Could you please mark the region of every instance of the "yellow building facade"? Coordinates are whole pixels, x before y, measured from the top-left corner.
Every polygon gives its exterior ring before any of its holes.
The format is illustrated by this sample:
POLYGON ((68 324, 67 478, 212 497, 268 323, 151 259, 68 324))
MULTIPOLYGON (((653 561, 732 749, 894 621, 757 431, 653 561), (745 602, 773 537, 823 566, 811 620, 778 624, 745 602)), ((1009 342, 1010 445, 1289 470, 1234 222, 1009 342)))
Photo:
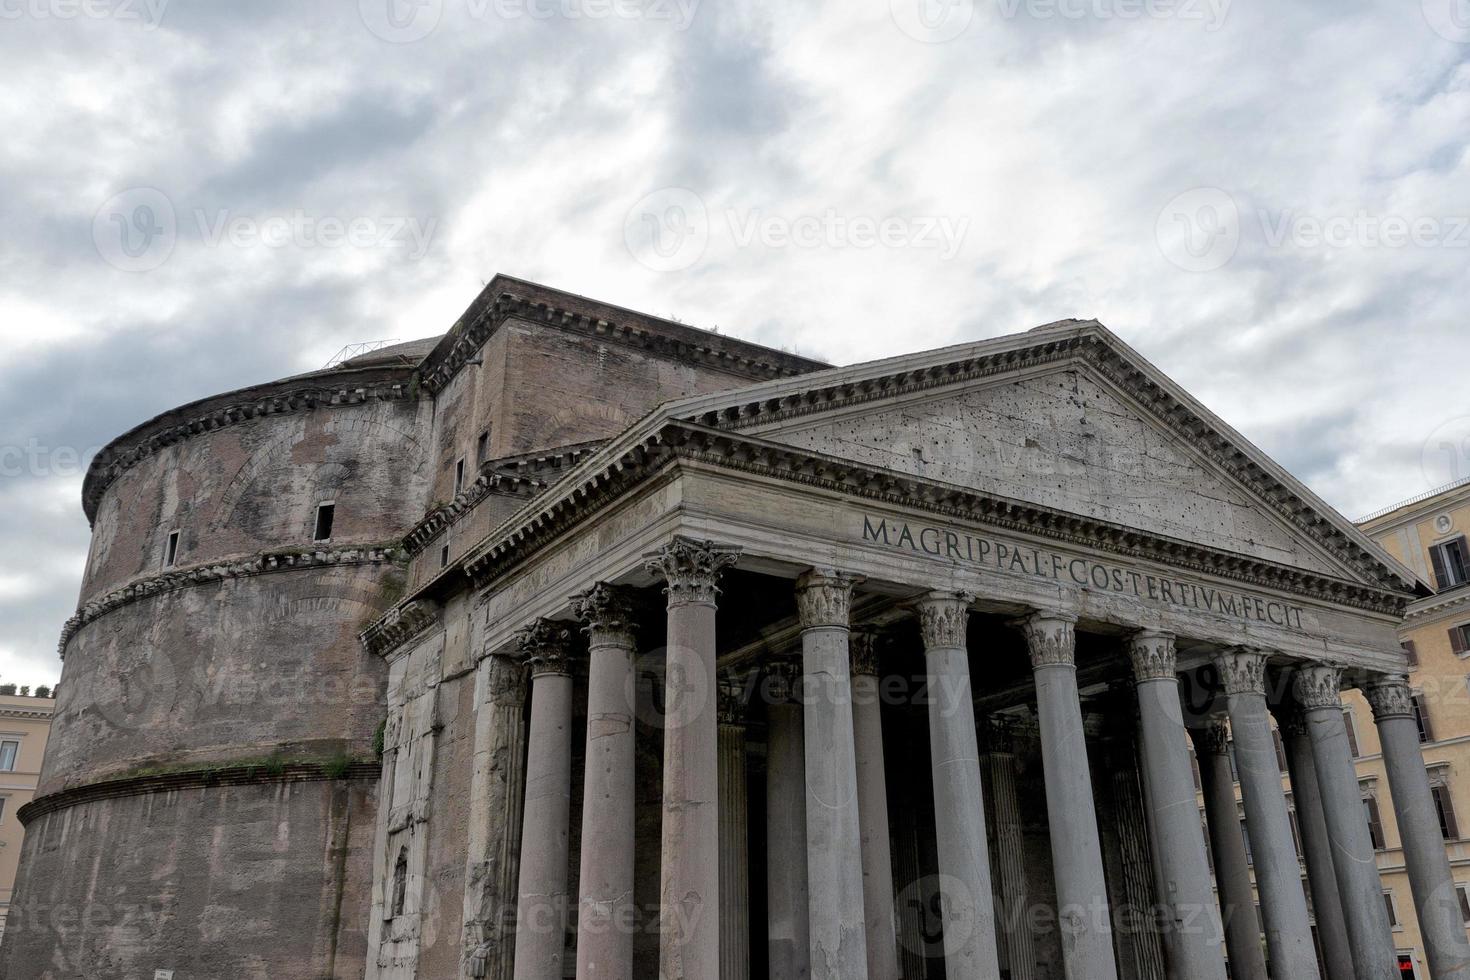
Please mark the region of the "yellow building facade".
POLYGON ((3 942, 16 878, 24 830, 16 812, 33 798, 55 709, 55 699, 20 695, 0 695, 0 942, 3 942))

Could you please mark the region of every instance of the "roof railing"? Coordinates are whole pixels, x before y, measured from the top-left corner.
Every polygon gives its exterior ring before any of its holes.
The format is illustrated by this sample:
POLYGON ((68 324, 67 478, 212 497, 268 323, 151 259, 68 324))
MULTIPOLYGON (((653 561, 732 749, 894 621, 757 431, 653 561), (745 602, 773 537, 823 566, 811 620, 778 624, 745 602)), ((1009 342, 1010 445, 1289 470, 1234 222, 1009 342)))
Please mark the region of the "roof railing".
POLYGON ((1356 524, 1363 524, 1398 510, 1424 501, 1444 493, 1470 484, 1470 477, 1465 477, 1381 509, 1356 520, 1356 524))
POLYGON ((323 370, 332 368, 346 361, 364 354, 373 352, 399 342, 397 338, 378 340, 346 345, 339 351, 324 365, 323 370))

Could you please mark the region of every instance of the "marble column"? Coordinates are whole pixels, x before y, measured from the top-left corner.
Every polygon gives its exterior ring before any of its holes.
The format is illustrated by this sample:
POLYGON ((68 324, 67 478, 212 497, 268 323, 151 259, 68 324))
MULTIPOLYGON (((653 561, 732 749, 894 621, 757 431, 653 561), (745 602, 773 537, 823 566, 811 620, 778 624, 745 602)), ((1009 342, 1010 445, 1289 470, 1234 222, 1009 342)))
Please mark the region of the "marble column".
POLYGON ((1238 814, 1229 755, 1230 740, 1226 720, 1215 716, 1202 727, 1190 730, 1200 771, 1203 800, 1232 980, 1267 980, 1265 959, 1261 944, 1262 937, 1252 889, 1252 881, 1238 814))
POLYGON ((1025 849, 1023 823, 1016 786, 1017 763, 1014 752, 1014 735, 1004 722, 994 721, 987 726, 986 760, 990 786, 990 800, 994 813, 994 826, 990 829, 996 844, 995 891, 1001 898, 996 911, 1006 943, 1006 957, 1011 980, 1033 980, 1036 973, 1036 956, 1034 940, 1029 927, 1027 889, 1023 858, 1025 849))
POLYGON ((716 678, 716 601, 720 571, 737 560, 739 550, 680 536, 645 560, 647 567, 666 581, 667 604, 664 766, 660 899, 660 975, 675 980, 719 980, 719 918, 718 737, 716 678))
POLYGON ((515 906, 518 882, 518 856, 524 800, 525 702, 527 691, 527 669, 520 659, 494 653, 479 660, 476 670, 474 749, 470 791, 470 817, 468 829, 465 907, 466 975, 473 978, 511 980, 513 974, 514 924, 506 913, 515 906))
POLYGON ((1333 665, 1317 664, 1297 668, 1293 675, 1293 696, 1305 718, 1312 746, 1323 814, 1332 847, 1334 869, 1356 977, 1360 980, 1387 980, 1399 976, 1393 939, 1371 837, 1365 819, 1357 775, 1348 745, 1339 691, 1341 670, 1333 665))
POLYGON ((1117 976, 1098 828, 1076 675, 1074 619, 1059 614, 1037 613, 1019 622, 1028 644, 1035 682, 1047 804, 1065 971, 1068 980, 1116 980, 1117 976))
POLYGON ((915 601, 925 651, 931 754, 935 807, 936 843, 942 903, 946 976, 951 980, 999 976, 999 957, 994 925, 994 895, 989 863, 988 840, 967 644, 967 626, 972 594, 937 590, 915 601))
POLYGON ((1366 684, 1364 690, 1374 714, 1412 892, 1431 974, 1434 980, 1470 980, 1470 949, 1423 759, 1408 681, 1403 675, 1383 675, 1366 684))
POLYGON ((854 629, 850 637, 855 752, 857 769, 868 980, 898 980, 899 970, 894 902, 894 889, 882 727, 879 658, 879 635, 873 627, 854 629))
POLYGON ((783 658, 768 665, 766 812, 767 870, 767 941, 770 980, 805 980, 810 976, 806 839, 806 802, 803 715, 796 693, 800 680, 800 664, 783 658))
POLYGON ((1313 750, 1305 719, 1295 701, 1287 701, 1278 714, 1278 723, 1288 767, 1318 938, 1325 970, 1329 977, 1352 977, 1354 968, 1334 867, 1333 848, 1324 815, 1313 750))
MULTIPOLYGON (((1131 681, 1112 683, 1110 687, 1127 687, 1127 698, 1111 698, 1103 733, 1104 759, 1110 796, 1101 824, 1111 822, 1117 842, 1119 877, 1114 889, 1121 887, 1126 918, 1114 919, 1115 952, 1122 974, 1132 980, 1164 980, 1169 976, 1160 929, 1153 927, 1161 903, 1158 896, 1165 891, 1160 870, 1162 862, 1154 856, 1156 835, 1151 831, 1152 817, 1145 802, 1138 741, 1137 699, 1131 681), (1127 931, 1120 935, 1118 925, 1127 931)), ((1105 871, 1108 855, 1104 846, 1105 871)))
POLYGON ((849 607, 856 578, 833 571, 813 569, 798 579, 796 594, 802 633, 808 879, 811 976, 817 980, 867 980, 867 959, 864 926, 861 838, 849 658, 849 607))
POLYGON ((1174 638, 1170 633, 1146 630, 1131 635, 1128 646, 1136 688, 1144 786, 1161 880, 1159 898, 1170 914, 1164 937, 1174 975, 1195 980, 1225 980, 1226 972, 1221 946, 1223 935, 1211 886, 1202 829, 1200 825, 1179 696, 1174 638))
POLYGON ((720 980, 750 980, 748 805, 744 689, 738 681, 721 684, 719 691, 719 821, 720 843, 720 980))
POLYGON ((1316 980, 1319 974, 1306 903, 1265 696, 1266 653, 1257 649, 1239 647, 1217 654, 1215 660, 1227 702, 1237 766, 1245 810, 1273 980, 1316 980))
POLYGON ((579 880, 579 906, 576 977, 582 980, 632 980, 635 816, 634 627, 631 598, 625 590, 602 583, 572 598, 573 613, 584 622, 589 638, 588 698, 579 880))
POLYGON ((539 620, 516 635, 532 673, 531 712, 517 910, 514 980, 561 980, 566 937, 571 767, 571 731, 573 687, 568 658, 569 630, 552 621, 539 620))

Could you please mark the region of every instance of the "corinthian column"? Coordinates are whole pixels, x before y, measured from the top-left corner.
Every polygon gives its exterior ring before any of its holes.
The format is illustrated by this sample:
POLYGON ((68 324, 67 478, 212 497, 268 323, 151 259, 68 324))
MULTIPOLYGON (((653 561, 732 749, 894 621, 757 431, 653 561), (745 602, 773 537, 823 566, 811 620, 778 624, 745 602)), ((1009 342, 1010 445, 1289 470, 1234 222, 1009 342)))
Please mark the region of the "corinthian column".
POLYGON ((738 681, 719 686, 719 762, 720 883, 721 893, 720 912, 721 980, 750 980, 749 945, 748 816, 744 693, 738 681))
POLYGON ((811 976, 817 980, 867 980, 864 920, 861 841, 849 661, 849 605, 855 577, 827 570, 810 570, 797 581, 797 602, 802 631, 810 949, 811 976))
POLYGON ((1024 865, 1024 825, 1016 785, 1017 763, 1014 750, 1014 735, 1006 722, 995 721, 987 727, 987 759, 995 824, 991 830, 997 843, 994 851, 997 861, 995 873, 999 886, 994 892, 1000 896, 1000 908, 996 909, 1005 938, 1009 972, 1012 980, 1033 980, 1037 971, 1034 943, 1028 922, 1027 888, 1024 865))
POLYGON ((601 582, 588 591, 572 598, 573 612, 584 622, 589 638, 588 701, 581 844, 577 962, 577 980, 631 980, 633 948, 632 914, 634 877, 635 737, 632 697, 635 659, 632 606, 627 592, 601 582))
POLYGON ((1164 891, 1159 897, 1171 914, 1171 927, 1164 932, 1176 973, 1191 980, 1224 980, 1226 973, 1221 948, 1222 932, 1212 890, 1202 831, 1198 816, 1179 695, 1173 634, 1143 630, 1130 638, 1129 651, 1137 692, 1144 782, 1164 891))
POLYGON ((465 906, 466 973, 469 977, 512 980, 514 933, 506 913, 516 903, 521 816, 525 792, 523 758, 525 749, 524 706, 527 690, 527 671, 521 660, 494 653, 479 660, 476 672, 474 753, 470 793, 465 906))
POLYGON ((881 718, 878 634, 872 627, 855 630, 851 637, 851 662, 854 728, 860 819, 866 943, 869 980, 898 980, 899 970, 894 909, 894 895, 881 718))
POLYGON ((1220 904, 1225 928, 1225 938, 1232 980, 1268 980, 1249 867, 1238 815, 1229 756, 1229 733, 1225 719, 1216 716, 1200 728, 1190 730, 1195 745, 1220 904))
POLYGON ((925 648, 938 865, 941 882, 945 969, 948 980, 977 980, 1000 976, 986 821, 966 638, 969 608, 974 597, 968 593, 935 591, 915 601, 925 648))
POLYGON ((1020 622, 1027 641, 1035 680, 1052 855, 1055 872, 1065 971, 1069 980, 1117 980, 1101 849, 1076 675, 1074 619, 1056 614, 1038 613, 1020 622))
POLYGON ((1433 980, 1470 980, 1470 949, 1422 755, 1407 678, 1402 675, 1382 675, 1363 688, 1374 712, 1412 892, 1433 980))
POLYGON ((769 664, 769 701, 767 707, 768 742, 767 763, 767 937, 770 980, 806 980, 809 976, 809 894, 807 885, 805 760, 802 709, 795 693, 800 683, 800 665, 786 658, 769 664))
POLYGON ((719 980, 719 914, 718 735, 716 683, 716 584, 721 570, 737 561, 738 549, 677 537, 656 554, 644 558, 648 568, 665 579, 668 602, 660 927, 660 975, 679 980, 719 980))
POLYGON ((567 646, 571 632, 550 620, 539 620, 516 635, 532 672, 530 740, 526 770, 526 797, 520 861, 514 980, 561 980, 566 928, 570 814, 572 686, 567 646))
POLYGON ((1263 651, 1237 647, 1214 657, 1227 702, 1241 789, 1243 796, 1273 980, 1314 980, 1319 974, 1300 871, 1293 841, 1265 696, 1265 655, 1263 651))
POLYGON ((1304 715, 1312 745, 1323 812, 1333 851, 1333 864, 1356 977, 1360 980, 1388 980, 1398 975, 1394 944, 1383 898, 1383 889, 1368 828, 1364 816, 1357 775, 1348 746, 1339 689, 1341 670, 1329 664, 1298 667, 1293 677, 1293 694, 1304 715))

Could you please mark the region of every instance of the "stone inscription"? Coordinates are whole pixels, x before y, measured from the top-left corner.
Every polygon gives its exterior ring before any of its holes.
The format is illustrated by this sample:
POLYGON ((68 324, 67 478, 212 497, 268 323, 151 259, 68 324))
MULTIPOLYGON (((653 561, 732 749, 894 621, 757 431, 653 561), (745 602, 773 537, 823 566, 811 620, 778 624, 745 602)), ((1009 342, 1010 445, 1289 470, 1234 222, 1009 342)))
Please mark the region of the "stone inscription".
POLYGON ((1278 627, 1302 631, 1302 608, 1275 599, 1164 577, 1093 559, 1066 556, 994 537, 984 537, 932 525, 913 525, 863 514, 862 540, 939 559, 992 568, 1015 575, 1028 575, 1101 591, 1109 591, 1176 608, 1202 610, 1229 617, 1266 622, 1278 627))

